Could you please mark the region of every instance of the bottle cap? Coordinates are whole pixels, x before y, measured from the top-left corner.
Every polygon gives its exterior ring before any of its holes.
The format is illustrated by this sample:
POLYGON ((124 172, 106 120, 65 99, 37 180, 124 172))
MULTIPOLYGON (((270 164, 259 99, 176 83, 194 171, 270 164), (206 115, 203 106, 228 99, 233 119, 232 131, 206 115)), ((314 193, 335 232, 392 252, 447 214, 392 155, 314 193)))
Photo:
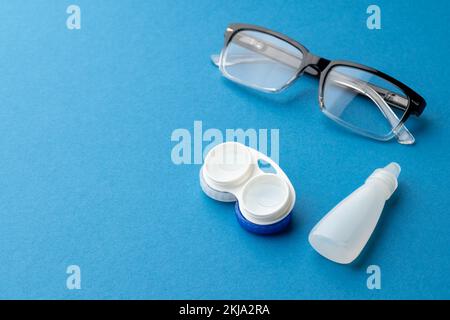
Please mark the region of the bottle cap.
POLYGON ((400 165, 394 162, 392 162, 383 168, 377 169, 367 178, 367 182, 375 180, 382 181, 385 187, 386 199, 389 199, 398 186, 398 182, 397 179, 401 171, 400 165))

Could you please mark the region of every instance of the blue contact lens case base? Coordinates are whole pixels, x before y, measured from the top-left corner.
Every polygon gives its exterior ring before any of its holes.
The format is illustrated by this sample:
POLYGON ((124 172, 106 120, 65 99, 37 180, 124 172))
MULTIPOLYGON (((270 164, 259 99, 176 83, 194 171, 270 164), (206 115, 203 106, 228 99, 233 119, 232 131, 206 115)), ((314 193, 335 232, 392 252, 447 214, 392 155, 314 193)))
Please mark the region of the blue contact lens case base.
POLYGON ((252 233, 264 235, 276 234, 281 232, 285 230, 289 225, 292 219, 292 213, 290 213, 284 218, 280 221, 273 224, 267 225, 261 225, 255 224, 247 220, 242 214, 239 208, 239 204, 240 203, 236 202, 235 207, 235 212, 237 220, 241 227, 248 231, 252 233))
POLYGON ((205 162, 200 171, 200 184, 203 191, 210 197, 216 200, 226 202, 236 201, 235 211, 238 221, 243 228, 251 232, 261 234, 271 234, 280 232, 287 227, 291 219, 291 212, 295 202, 295 191, 290 181, 278 165, 265 155, 255 150, 237 142, 228 142, 218 145, 211 150, 205 158, 205 162), (274 173, 266 173, 258 167, 258 161, 264 161, 272 166, 274 173))

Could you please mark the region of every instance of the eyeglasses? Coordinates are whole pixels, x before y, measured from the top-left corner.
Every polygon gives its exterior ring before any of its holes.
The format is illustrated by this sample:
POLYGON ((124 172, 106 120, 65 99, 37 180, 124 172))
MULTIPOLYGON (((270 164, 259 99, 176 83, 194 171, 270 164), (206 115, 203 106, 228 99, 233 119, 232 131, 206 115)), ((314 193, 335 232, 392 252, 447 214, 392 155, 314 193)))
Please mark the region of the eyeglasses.
POLYGON ((220 55, 211 55, 212 61, 218 66, 225 77, 239 84, 269 93, 277 93, 287 88, 304 73, 319 78, 319 102, 321 110, 327 116, 339 124, 361 135, 383 141, 389 140, 395 136, 400 144, 413 144, 415 140, 404 124, 411 114, 419 117, 427 104, 421 96, 399 81, 377 70, 355 63, 343 61, 333 61, 313 55, 301 44, 279 33, 261 27, 244 24, 231 24, 225 31, 225 43, 220 55))

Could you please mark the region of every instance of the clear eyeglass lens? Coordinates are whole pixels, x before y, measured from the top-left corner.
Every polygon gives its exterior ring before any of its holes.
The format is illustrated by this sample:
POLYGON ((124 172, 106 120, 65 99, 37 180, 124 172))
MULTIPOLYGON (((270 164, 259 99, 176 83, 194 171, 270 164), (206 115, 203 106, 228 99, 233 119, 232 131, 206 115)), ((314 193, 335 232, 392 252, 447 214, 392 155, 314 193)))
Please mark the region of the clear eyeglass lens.
POLYGON ((345 66, 335 66, 328 74, 326 78, 323 90, 323 110, 325 114, 342 125, 346 126, 355 131, 375 138, 384 140, 392 137, 394 129, 398 126, 406 111, 409 105, 409 99, 403 91, 390 82, 372 73, 357 68, 345 66))
POLYGON ((276 37, 257 31, 240 31, 234 35, 231 41, 224 50, 221 62, 221 69, 228 78, 245 85, 259 89, 271 91, 277 91, 281 89, 294 79, 298 72, 302 63, 303 55, 301 51, 287 42, 276 37))

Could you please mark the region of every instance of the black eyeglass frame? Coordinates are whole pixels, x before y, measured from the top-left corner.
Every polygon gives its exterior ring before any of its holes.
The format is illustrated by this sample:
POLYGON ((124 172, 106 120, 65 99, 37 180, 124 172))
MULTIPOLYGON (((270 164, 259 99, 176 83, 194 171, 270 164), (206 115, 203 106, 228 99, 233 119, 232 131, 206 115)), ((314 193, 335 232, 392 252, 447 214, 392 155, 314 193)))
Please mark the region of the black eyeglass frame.
POLYGON ((394 130, 404 124, 411 114, 416 116, 420 116, 426 107, 426 103, 425 99, 409 87, 398 80, 376 69, 360 64, 349 61, 341 60, 330 60, 313 54, 304 46, 290 37, 275 31, 255 25, 238 23, 233 23, 228 26, 225 33, 224 48, 226 48, 236 34, 241 31, 256 31, 273 36, 288 43, 299 50, 303 55, 300 67, 296 75, 284 88, 288 87, 305 72, 311 75, 319 78, 319 104, 321 109, 324 109, 323 95, 325 82, 330 70, 338 66, 344 66, 359 69, 373 74, 391 83, 396 86, 404 92, 408 99, 408 104, 402 117, 394 130))

